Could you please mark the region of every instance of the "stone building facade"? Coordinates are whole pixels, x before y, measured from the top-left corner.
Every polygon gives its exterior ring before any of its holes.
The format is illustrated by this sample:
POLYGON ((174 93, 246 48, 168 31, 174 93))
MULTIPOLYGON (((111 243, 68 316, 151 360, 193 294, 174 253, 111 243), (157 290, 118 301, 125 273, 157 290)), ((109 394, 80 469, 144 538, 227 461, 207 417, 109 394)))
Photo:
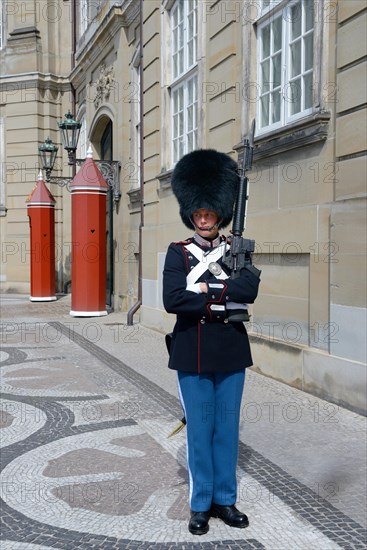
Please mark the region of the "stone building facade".
MULTIPOLYGON (((143 324, 161 331, 169 331, 174 320, 164 312, 161 296, 162 271, 167 244, 187 236, 170 185, 172 170, 179 156, 197 147, 212 147, 238 157, 252 120, 256 119, 255 153, 250 188, 246 236, 256 239, 255 264, 262 269, 261 293, 254 307, 250 327, 256 371, 360 411, 365 408, 366 360, 366 6, 365 0, 93 0, 28 1, 19 3, 4 2, 1 25, 0 136, 2 163, 0 197, 3 290, 29 291, 29 232, 24 201, 37 179, 37 147, 48 135, 59 145, 56 123, 70 108, 82 123, 78 157, 84 157, 87 143, 91 142, 96 158, 120 161, 119 188, 111 192, 107 215, 108 274, 107 303, 117 311, 127 311, 141 298, 140 319, 143 324)), ((57 201, 57 284, 60 292, 70 289, 70 196, 67 190, 51 183, 51 190, 57 201)), ((60 145, 56 175, 71 171, 60 145)))

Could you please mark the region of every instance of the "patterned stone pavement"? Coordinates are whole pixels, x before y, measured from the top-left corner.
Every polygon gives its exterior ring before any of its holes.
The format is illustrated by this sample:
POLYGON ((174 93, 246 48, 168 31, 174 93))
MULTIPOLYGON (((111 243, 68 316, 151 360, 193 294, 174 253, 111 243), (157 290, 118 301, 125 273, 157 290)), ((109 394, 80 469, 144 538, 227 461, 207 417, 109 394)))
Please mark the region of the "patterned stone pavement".
POLYGON ((173 438, 167 438, 182 413, 176 393, 174 374, 167 370, 163 336, 138 326, 126 327, 123 314, 114 313, 101 319, 73 319, 69 317, 70 297, 62 297, 55 303, 29 303, 24 296, 4 295, 1 300, 1 427, 2 509, 1 550, 90 549, 257 549, 274 550, 297 549, 312 550, 361 549, 367 547, 365 524, 365 419, 361 417, 251 372, 247 374, 246 389, 247 400, 243 404, 238 476, 239 507, 249 515, 250 527, 244 530, 231 529, 217 519, 211 519, 209 533, 198 538, 188 533, 187 476, 184 431, 173 438), (299 456, 307 456, 306 468, 299 456))

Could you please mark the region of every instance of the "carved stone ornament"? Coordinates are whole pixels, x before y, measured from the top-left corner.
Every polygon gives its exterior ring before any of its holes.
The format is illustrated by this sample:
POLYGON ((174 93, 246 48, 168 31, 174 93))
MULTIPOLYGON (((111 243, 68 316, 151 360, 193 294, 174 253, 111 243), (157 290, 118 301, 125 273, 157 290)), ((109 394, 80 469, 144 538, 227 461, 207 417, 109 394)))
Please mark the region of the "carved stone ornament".
POLYGON ((98 108, 102 102, 109 99, 110 94, 115 82, 115 78, 113 66, 106 68, 105 63, 102 63, 100 69, 100 74, 96 82, 96 91, 94 101, 95 108, 98 108))

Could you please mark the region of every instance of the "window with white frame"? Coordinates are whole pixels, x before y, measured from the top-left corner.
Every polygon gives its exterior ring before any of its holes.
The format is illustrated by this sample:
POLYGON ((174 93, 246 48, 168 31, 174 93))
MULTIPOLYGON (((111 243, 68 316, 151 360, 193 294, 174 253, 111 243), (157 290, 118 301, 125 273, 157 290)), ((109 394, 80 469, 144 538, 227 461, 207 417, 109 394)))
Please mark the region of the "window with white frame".
POLYGON ((196 148, 197 144, 197 119, 198 97, 197 56, 197 20, 198 4, 197 0, 177 0, 170 11, 171 23, 171 32, 172 40, 171 44, 172 62, 171 107, 172 129, 172 160, 174 164, 185 154, 196 148))
POLYGON ((140 98, 141 73, 140 72, 140 45, 138 45, 133 61, 131 75, 132 92, 130 100, 131 104, 132 139, 131 142, 131 156, 132 162, 128 165, 130 189, 135 189, 140 187, 140 176, 141 134, 140 98))
MULTIPOLYGON (((85 32, 89 24, 101 11, 106 4, 110 8, 114 5, 118 5, 118 0, 76 0, 79 8, 79 29, 80 37, 85 32)), ((123 0, 120 0, 120 4, 122 4, 123 0)))
POLYGON ((140 92, 141 80, 140 67, 140 63, 135 69, 136 83, 137 84, 136 91, 136 98, 134 102, 134 111, 135 133, 136 146, 135 169, 131 184, 132 187, 140 186, 140 173, 141 139, 141 126, 140 105, 139 96, 140 92))
POLYGON ((5 42, 5 2, 1 2, 0 9, 0 49, 4 48, 5 42))
POLYGON ((1 117, 0 120, 0 216, 5 215, 6 211, 5 206, 5 193, 6 177, 5 144, 5 131, 4 118, 1 117))
POLYGON ((81 126, 79 136, 77 151, 77 158, 81 159, 85 159, 86 157, 88 145, 87 138, 88 138, 87 133, 86 117, 85 112, 83 113, 79 113, 77 119, 81 122, 81 126))
MULTIPOLYGON (((257 66, 258 72, 259 96, 257 117, 259 132, 279 128, 312 112, 313 92, 313 75, 314 53, 313 49, 314 21, 313 1, 307 0, 293 0, 279 11, 275 10, 267 16, 265 21, 260 21, 258 25, 258 61, 257 66)), ((263 8, 271 9, 271 2, 264 3, 268 0, 264 0, 263 8)))
POLYGON ((275 7, 283 0, 260 0, 260 4, 261 10, 262 15, 266 12, 275 7))
POLYGON ((79 36, 81 37, 85 32, 88 26, 88 15, 89 17, 88 8, 88 0, 79 0, 79 36))
POLYGON ((196 75, 191 78, 186 80, 172 91, 172 104, 173 140, 173 162, 175 163, 185 154, 195 149, 197 142, 197 77, 196 75))

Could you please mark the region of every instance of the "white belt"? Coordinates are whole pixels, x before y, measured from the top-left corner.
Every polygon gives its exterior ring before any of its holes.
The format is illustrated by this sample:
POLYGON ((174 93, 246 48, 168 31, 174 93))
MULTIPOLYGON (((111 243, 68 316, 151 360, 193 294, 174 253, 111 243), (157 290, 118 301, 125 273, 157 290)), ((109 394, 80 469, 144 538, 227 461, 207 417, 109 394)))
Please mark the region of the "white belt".
MULTIPOLYGON (((199 262, 190 272, 187 276, 187 285, 189 285, 197 282, 200 277, 208 270, 209 263, 215 262, 222 257, 226 243, 224 243, 218 247, 206 254, 198 247, 193 243, 186 246, 185 247, 189 253, 193 255, 199 262)), ((227 279, 229 276, 223 271, 215 278, 222 279, 227 279)))

